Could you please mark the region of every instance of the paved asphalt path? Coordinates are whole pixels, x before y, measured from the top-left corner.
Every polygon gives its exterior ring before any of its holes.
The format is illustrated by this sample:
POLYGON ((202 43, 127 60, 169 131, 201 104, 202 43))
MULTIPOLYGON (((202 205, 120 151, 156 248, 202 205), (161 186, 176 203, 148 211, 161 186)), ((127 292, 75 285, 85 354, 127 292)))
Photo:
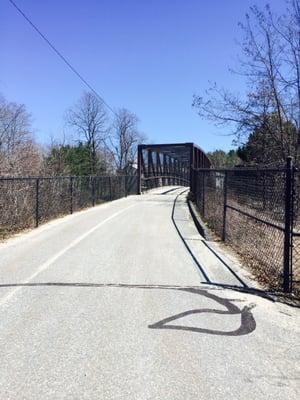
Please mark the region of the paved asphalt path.
MULTIPOLYGON (((241 282, 209 249, 196 231, 189 215, 182 188, 164 188, 145 195, 129 197, 51 222, 35 230, 12 239, 0 246, 0 399, 54 400, 59 399, 197 400, 252 399, 280 399, 291 400, 300 398, 300 374, 299 309, 281 304, 237 290, 227 289, 214 283, 243 286, 241 282)), ((233 267, 240 277, 244 275, 233 267)))

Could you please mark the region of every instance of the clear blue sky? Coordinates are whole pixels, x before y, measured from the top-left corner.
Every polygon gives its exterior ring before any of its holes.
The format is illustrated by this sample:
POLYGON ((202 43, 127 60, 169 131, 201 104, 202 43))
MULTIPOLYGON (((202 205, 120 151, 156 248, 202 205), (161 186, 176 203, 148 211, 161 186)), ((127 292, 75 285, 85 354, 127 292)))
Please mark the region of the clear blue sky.
MULTIPOLYGON (((220 136, 221 132, 210 122, 201 120, 191 106, 193 94, 203 92, 211 80, 235 90, 242 90, 242 83, 237 76, 228 73, 228 67, 234 65, 238 49, 235 41, 239 36, 238 22, 242 20, 250 5, 254 3, 263 6, 266 1, 232 0, 63 0, 40 1, 32 0, 15 0, 20 7, 105 99, 114 108, 125 107, 137 114, 140 119, 140 127, 152 142, 178 142, 193 141, 207 151, 219 148, 227 149, 231 147, 232 137, 220 136)), ((7 0, 1 0, 0 17, 0 45, 1 51, 0 74, 0 92, 9 100, 24 103, 32 114, 35 133, 38 140, 44 143, 48 141, 50 136, 59 137, 65 129, 63 119, 65 110, 77 100, 85 88, 10 4, 7 0)), ((271 5, 278 10, 285 8, 282 0, 271 0, 271 5)))

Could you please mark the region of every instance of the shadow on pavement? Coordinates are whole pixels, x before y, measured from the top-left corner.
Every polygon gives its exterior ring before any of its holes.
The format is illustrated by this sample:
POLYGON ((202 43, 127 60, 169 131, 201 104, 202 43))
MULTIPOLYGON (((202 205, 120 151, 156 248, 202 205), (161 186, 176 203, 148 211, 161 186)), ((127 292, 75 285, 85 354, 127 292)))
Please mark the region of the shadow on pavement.
MULTIPOLYGON (((175 218, 175 209, 177 201, 180 196, 188 190, 186 189, 178 194, 173 201, 173 205, 171 218, 177 232, 180 238, 193 259, 196 264, 203 275, 207 283, 216 284, 210 280, 208 273, 205 269, 200 263, 196 256, 194 254, 187 242, 187 241, 182 234, 176 222, 181 221, 175 218)), ((234 277, 245 289, 249 289, 248 285, 247 285, 218 253, 204 240, 199 236, 199 240, 201 240, 203 244, 207 247, 222 264, 223 266, 227 268, 234 277)))
POLYGON ((245 306, 241 309, 232 302, 235 301, 242 301, 238 299, 233 299, 223 298, 202 288, 193 286, 165 285, 149 285, 105 283, 81 283, 53 282, 37 283, 34 282, 30 283, 14 283, 0 284, 0 288, 15 287, 41 287, 46 286, 51 287, 105 288, 149 289, 152 290, 174 290, 191 293, 212 300, 226 309, 208 308, 202 308, 190 310, 174 315, 165 318, 147 326, 151 329, 159 329, 180 330, 198 333, 223 336, 238 336, 250 334, 256 329, 256 323, 251 310, 255 305, 245 306), (177 321, 184 317, 193 314, 207 314, 230 315, 240 315, 241 317, 239 326, 235 329, 231 331, 224 331, 190 326, 178 325, 174 324, 174 321, 177 321))
POLYGON ((205 280, 201 284, 210 285, 224 289, 228 289, 257 296, 274 302, 278 301, 296 308, 300 308, 300 298, 293 296, 290 298, 284 293, 260 289, 248 286, 242 279, 220 255, 209 244, 208 242, 199 235, 199 239, 186 239, 182 234, 178 226, 177 222, 184 221, 178 218, 175 218, 175 210, 177 201, 180 196, 189 189, 185 189, 175 196, 173 200, 173 204, 171 218, 174 226, 180 238, 202 274, 205 280), (222 264, 234 277, 241 285, 230 285, 214 281, 209 278, 209 273, 199 261, 187 242, 193 240, 200 240, 207 248, 222 264))

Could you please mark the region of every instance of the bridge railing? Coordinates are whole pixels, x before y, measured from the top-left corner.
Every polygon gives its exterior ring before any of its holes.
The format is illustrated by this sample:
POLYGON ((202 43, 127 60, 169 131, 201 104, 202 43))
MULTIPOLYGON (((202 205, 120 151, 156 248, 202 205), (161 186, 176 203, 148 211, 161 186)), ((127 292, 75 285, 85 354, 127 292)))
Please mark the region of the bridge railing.
POLYGON ((271 289, 283 289, 287 292, 291 291, 293 284, 295 290, 300 289, 297 282, 300 277, 300 242, 296 242, 300 235, 300 215, 297 198, 300 199, 300 179, 296 179, 298 172, 292 167, 290 158, 285 166, 278 168, 243 168, 221 169, 200 169, 192 171, 192 195, 202 217, 209 227, 224 241, 230 244, 250 267, 255 275, 271 289))
POLYGON ((178 175, 174 174, 170 175, 164 174, 165 175, 157 176, 153 176, 151 175, 142 177, 141 180, 141 187, 142 191, 146 191, 155 188, 166 186, 189 186, 189 180, 182 176, 178 174, 178 175))
POLYGON ((137 194, 137 175, 114 175, 112 176, 71 176, 49 177, 0 177, 0 239, 9 235, 27 228, 36 227, 40 224, 54 218, 105 202, 121 198, 131 194, 137 194))

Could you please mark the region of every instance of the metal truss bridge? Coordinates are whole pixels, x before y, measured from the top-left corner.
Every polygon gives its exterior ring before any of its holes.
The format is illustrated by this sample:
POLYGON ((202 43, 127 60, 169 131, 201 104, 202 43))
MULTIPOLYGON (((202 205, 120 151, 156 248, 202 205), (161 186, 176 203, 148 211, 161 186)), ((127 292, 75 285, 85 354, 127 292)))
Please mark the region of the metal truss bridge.
POLYGON ((200 168, 209 168, 211 165, 210 161, 204 151, 199 147, 192 143, 173 143, 171 144, 142 144, 138 146, 138 193, 140 194, 143 190, 161 186, 174 185, 193 186, 193 170, 200 168))

